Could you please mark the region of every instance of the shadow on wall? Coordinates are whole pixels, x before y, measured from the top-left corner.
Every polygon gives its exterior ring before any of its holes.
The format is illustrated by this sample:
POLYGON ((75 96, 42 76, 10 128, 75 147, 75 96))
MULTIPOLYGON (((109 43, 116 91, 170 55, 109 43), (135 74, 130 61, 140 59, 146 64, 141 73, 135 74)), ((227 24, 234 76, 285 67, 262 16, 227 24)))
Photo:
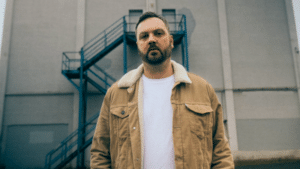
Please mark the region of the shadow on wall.
POLYGON ((182 8, 178 10, 178 14, 184 14, 186 17, 187 28, 187 32, 188 44, 190 44, 190 39, 192 38, 190 38, 195 28, 196 24, 196 22, 191 11, 187 8, 182 8))

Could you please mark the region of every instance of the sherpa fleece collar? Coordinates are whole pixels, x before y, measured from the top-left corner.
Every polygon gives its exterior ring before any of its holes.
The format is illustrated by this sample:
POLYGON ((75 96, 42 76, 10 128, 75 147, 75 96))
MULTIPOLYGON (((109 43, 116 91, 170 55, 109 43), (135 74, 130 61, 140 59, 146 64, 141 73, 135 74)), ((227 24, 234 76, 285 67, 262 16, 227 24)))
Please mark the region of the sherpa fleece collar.
MULTIPOLYGON (((137 69, 132 70, 127 73, 119 80, 118 85, 119 88, 124 88, 132 86, 138 79, 142 76, 144 68, 142 63, 137 69)), ((187 83, 192 83, 192 82, 188 76, 187 72, 183 66, 179 64, 172 60, 171 59, 171 63, 174 69, 175 83, 182 83, 180 82, 187 83)))

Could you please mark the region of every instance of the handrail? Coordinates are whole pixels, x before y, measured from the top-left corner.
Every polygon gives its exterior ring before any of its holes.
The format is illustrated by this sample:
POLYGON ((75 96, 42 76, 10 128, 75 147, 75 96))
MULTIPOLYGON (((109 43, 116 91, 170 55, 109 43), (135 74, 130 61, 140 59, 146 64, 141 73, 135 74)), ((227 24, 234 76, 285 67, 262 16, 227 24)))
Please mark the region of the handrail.
MULTIPOLYGON (((89 71, 95 76, 103 82, 105 83, 105 86, 108 86, 106 85, 111 86, 107 81, 103 79, 93 71, 90 69, 87 70, 89 71)), ((105 89, 106 89, 106 88, 105 87, 105 89)))
POLYGON ((186 29, 185 25, 186 19, 184 15, 183 15, 178 26, 182 27, 181 28, 181 31, 186 31, 186 29))
MULTIPOLYGON (((129 20, 131 16, 127 15, 126 15, 122 17, 121 17, 110 26, 90 40, 82 47, 83 51, 84 59, 84 63, 85 63, 107 47, 112 43, 119 37, 123 35, 124 31, 124 24, 126 24, 127 29, 126 27, 127 33, 128 32, 132 31, 128 28, 133 24, 137 23, 129 20)), ((176 14, 178 15, 164 15, 167 16, 174 16, 174 17, 171 22, 170 20, 168 24, 175 25, 170 27, 170 31, 172 32, 185 31, 185 28, 184 23, 185 19, 184 15, 180 14, 176 14)), ((77 52, 64 52, 63 55, 65 57, 62 63, 62 70, 76 70, 73 66, 72 68, 72 63, 78 63, 81 61, 77 59, 71 59, 66 55, 69 54, 79 53, 77 52)))
POLYGON ((63 52, 62 55, 63 55, 62 60, 62 70, 75 70, 78 68, 74 66, 74 69, 71 65, 72 62, 76 63, 77 62, 79 63, 80 62, 80 58, 76 59, 77 58, 73 59, 69 59, 72 58, 67 55, 74 54, 79 54, 79 52, 74 52, 74 51, 72 52, 63 52))
POLYGON ((98 66, 96 65, 92 65, 95 67, 101 72, 104 74, 106 74, 104 75, 108 77, 113 81, 118 81, 110 75, 108 74, 102 69, 98 66))
MULTIPOLYGON (((82 48, 84 52, 85 59, 87 59, 87 60, 95 55, 99 52, 104 49, 120 35, 124 32, 123 27, 124 24, 128 27, 133 24, 136 24, 136 22, 129 22, 130 15, 125 15, 119 19, 110 26, 103 31, 97 35, 83 46, 82 48), (123 21, 125 18, 125 23, 123 21)), ((168 16, 174 16, 173 20, 169 22, 169 25, 174 25, 174 30, 169 30, 172 31, 176 31, 174 32, 180 31, 184 31, 184 26, 183 24, 185 19, 184 15, 180 14, 176 14, 178 15, 165 15, 168 16), (179 16, 181 17, 176 17, 179 16)), ((126 30, 131 30, 127 28, 126 30)))
POLYGON ((93 44, 86 48, 83 48, 84 52, 85 58, 89 58, 93 56, 94 55, 90 55, 90 51, 91 52, 99 51, 99 49, 107 47, 109 44, 107 42, 108 38, 114 39, 118 38, 116 36, 112 36, 117 32, 120 33, 124 33, 121 31, 123 28, 123 23, 119 23, 117 26, 108 32, 106 33, 105 31, 104 34, 105 36, 102 37, 93 44))
POLYGON ((83 48, 93 41, 95 39, 100 36, 103 32, 107 30, 113 25, 118 22, 118 21, 123 19, 123 17, 122 17, 115 22, 109 27, 107 28, 103 31, 98 34, 93 38, 86 43, 83 47, 83 48))
MULTIPOLYGON (((72 140, 78 135, 79 129, 78 129, 73 132, 66 138, 65 138, 57 148, 52 150, 46 155, 45 168, 50 169, 52 164, 53 164, 59 160, 60 159, 64 160, 62 159, 67 156, 69 150, 70 150, 76 145, 78 137, 76 140, 72 140), (56 153, 60 153, 54 157, 52 156, 56 153), (61 153, 58 152, 61 151, 61 153), (68 144, 69 142, 69 146, 68 144)), ((95 114, 90 118, 89 118, 81 130, 86 128, 88 125, 92 125, 92 122, 98 118, 100 112, 99 112, 95 114)), ((85 132, 86 133, 85 136, 86 136, 92 132, 93 130, 90 129, 85 132)), ((90 127, 92 128, 96 127, 94 126, 90 127)))
POLYGON ((103 31, 103 34, 107 36, 104 36, 99 39, 91 45, 89 47, 85 48, 83 46, 84 51, 90 50, 89 49, 100 41, 100 40, 105 39, 106 39, 108 34, 109 34, 120 26, 122 26, 122 23, 119 24, 114 28, 107 33, 106 31, 103 31))

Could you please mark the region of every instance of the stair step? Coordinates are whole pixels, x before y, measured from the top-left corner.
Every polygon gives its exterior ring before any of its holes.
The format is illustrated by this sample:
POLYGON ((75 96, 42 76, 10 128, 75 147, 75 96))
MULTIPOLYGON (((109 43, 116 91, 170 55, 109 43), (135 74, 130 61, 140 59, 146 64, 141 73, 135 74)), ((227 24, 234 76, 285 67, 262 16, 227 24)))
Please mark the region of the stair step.
POLYGON ((68 78, 72 79, 76 79, 80 78, 80 74, 79 70, 62 70, 62 74, 66 75, 68 78))
POLYGON ((86 70, 101 59, 107 54, 114 49, 123 42, 123 37, 122 35, 118 38, 104 49, 104 50, 101 51, 93 57, 87 61, 82 65, 83 67, 84 72, 86 70))

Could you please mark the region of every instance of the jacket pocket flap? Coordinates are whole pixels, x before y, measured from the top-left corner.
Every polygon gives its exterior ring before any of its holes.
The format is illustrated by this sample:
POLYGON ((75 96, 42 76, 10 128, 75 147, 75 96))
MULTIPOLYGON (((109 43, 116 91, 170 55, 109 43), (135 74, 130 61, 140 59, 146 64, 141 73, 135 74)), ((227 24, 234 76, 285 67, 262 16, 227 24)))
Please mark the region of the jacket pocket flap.
POLYGON ((127 111, 126 112, 126 107, 113 107, 115 108, 111 108, 110 112, 114 115, 119 116, 117 117, 123 118, 127 117, 129 115, 127 111))
POLYGON ((211 107, 211 106, 204 105, 194 104, 185 104, 186 107, 190 110, 196 113, 203 114, 209 113, 213 111, 211 107))

